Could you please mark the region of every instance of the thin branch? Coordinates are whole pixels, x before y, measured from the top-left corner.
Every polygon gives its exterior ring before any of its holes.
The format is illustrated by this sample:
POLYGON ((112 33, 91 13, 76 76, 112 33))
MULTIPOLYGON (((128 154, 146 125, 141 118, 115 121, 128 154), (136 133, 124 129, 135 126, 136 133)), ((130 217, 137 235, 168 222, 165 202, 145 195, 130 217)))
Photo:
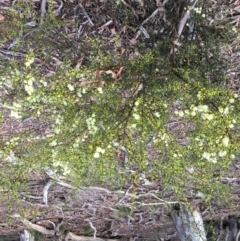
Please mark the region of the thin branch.
POLYGON ((162 4, 164 7, 166 5, 169 0, 164 0, 162 4))
POLYGON ((56 230, 56 226, 55 223, 51 222, 53 221, 47 220, 46 221, 52 224, 54 229, 55 230, 56 230))
POLYGON ((41 3, 41 16, 40 25, 44 24, 43 23, 46 12, 46 6, 47 0, 42 0, 41 3))
POLYGON ((61 181, 57 181, 57 184, 62 185, 60 186, 66 187, 70 189, 73 189, 73 186, 67 183, 65 183, 61 181))
POLYGON ((27 55, 20 52, 10 51, 0 49, 0 53, 7 55, 10 55, 16 57, 24 57, 27 55))
POLYGON ((79 3, 79 5, 81 8, 85 16, 88 20, 91 26, 94 26, 94 24, 88 14, 85 9, 81 3, 79 3))
POLYGON ((125 2, 125 0, 121 0, 122 3, 126 6, 131 9, 133 13, 136 17, 138 20, 139 18, 139 17, 136 13, 134 8, 132 6, 125 2))
POLYGON ((179 203, 185 204, 185 203, 177 201, 168 201, 170 202, 166 202, 152 203, 145 203, 137 202, 133 202, 130 204, 120 204, 121 206, 126 207, 132 208, 134 204, 138 205, 139 206, 143 206, 141 207, 146 206, 158 206, 162 205, 177 204, 181 204, 179 203))
POLYGON ((185 27, 187 21, 190 17, 190 14, 189 9, 184 15, 180 21, 178 28, 178 36, 180 36, 182 32, 184 27, 185 27))
POLYGON ((129 195, 130 194, 128 194, 130 190, 133 186, 134 185, 131 185, 126 192, 123 198, 122 197, 118 203, 120 204, 125 198, 125 197, 129 195))
POLYGON ((97 232, 96 227, 93 226, 92 222, 88 219, 83 219, 88 222, 90 226, 94 231, 94 239, 96 239, 96 234, 97 232))
POLYGON ((45 205, 48 205, 48 190, 53 183, 52 184, 52 180, 51 180, 44 186, 43 191, 43 201, 45 205))
POLYGON ((139 213, 134 215, 139 215, 140 217, 140 219, 138 223, 141 223, 143 219, 142 218, 142 214, 144 213, 139 213))
POLYGON ((179 25, 178 26, 178 36, 180 36, 182 32, 184 27, 185 27, 187 21, 190 17, 190 12, 193 8, 194 9, 195 6, 198 0, 193 0, 190 5, 188 9, 185 13, 181 20, 180 21, 179 25))
POLYGON ((113 20, 110 20, 104 24, 97 29, 102 30, 106 27, 113 23, 113 20))
POLYGON ((70 232, 69 231, 65 237, 65 241, 73 240, 78 241, 118 241, 121 239, 107 239, 95 238, 84 236, 75 235, 74 233, 70 232))
POLYGON ((34 224, 29 221, 26 219, 22 218, 20 214, 15 214, 9 217, 15 218, 19 220, 25 225, 29 228, 37 231, 43 234, 48 235, 55 235, 55 231, 53 230, 49 230, 39 225, 34 224))
POLYGON ((59 7, 57 7, 59 8, 55 10, 54 13, 59 14, 60 14, 60 12, 63 6, 63 1, 61 0, 59 1, 61 2, 59 7))
POLYGON ((34 241, 34 237, 31 236, 31 233, 26 230, 24 230, 24 234, 23 232, 20 236, 20 241, 34 241))
POLYGON ((72 189, 73 187, 73 186, 67 183, 62 182, 60 179, 55 177, 55 173, 52 169, 48 168, 45 170, 45 172, 49 177, 55 181, 56 181, 56 183, 62 186, 72 189))
POLYGON ((142 26, 140 26, 140 32, 144 34, 143 35, 146 37, 144 38, 150 38, 150 37, 146 29, 142 26))
POLYGON ((35 196, 24 194, 26 193, 21 192, 20 195, 21 195, 25 198, 30 199, 35 199, 36 200, 41 199, 43 198, 39 196, 35 196))
POLYGON ((113 193, 111 191, 105 188, 91 186, 89 187, 83 188, 85 189, 89 189, 94 190, 103 191, 107 193, 113 193))
POLYGON ((135 220, 128 215, 127 218, 128 218, 127 225, 130 226, 131 224, 131 219, 133 221, 135 220))
POLYGON ((239 239, 240 234, 240 230, 239 230, 236 236, 236 237, 235 241, 238 241, 239 239))
POLYGON ((59 223, 58 223, 55 229, 56 233, 59 233, 61 231, 59 230, 60 228, 63 224, 64 223, 63 220, 59 223))
POLYGON ((15 13, 18 13, 17 10, 14 9, 10 7, 4 6, 0 6, 0 10, 4 10, 11 11, 15 13))
POLYGON ((81 24, 80 23, 77 34, 78 38, 79 38, 82 33, 83 33, 84 29, 83 25, 81 24))
MULTIPOLYGON (((178 204, 181 202, 177 201, 172 201, 170 202, 153 203, 139 203, 140 206, 156 206, 168 204, 178 204)), ((137 201, 136 203, 138 203, 137 201)))
POLYGON ((159 12, 159 8, 157 8, 150 16, 141 23, 141 27, 142 26, 146 23, 151 19, 156 16, 156 14, 159 12))

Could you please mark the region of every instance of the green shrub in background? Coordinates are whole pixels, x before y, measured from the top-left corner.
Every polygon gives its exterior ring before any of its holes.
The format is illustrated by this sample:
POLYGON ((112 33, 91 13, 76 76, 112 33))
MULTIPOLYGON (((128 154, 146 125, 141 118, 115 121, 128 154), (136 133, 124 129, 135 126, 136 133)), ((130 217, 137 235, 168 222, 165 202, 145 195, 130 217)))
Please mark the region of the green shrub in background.
MULTIPOLYGON (((143 174, 153 181, 161 181, 165 186, 173 189, 178 196, 182 196, 187 188, 204 193, 209 200, 217 189, 219 197, 222 189, 221 178, 239 151, 239 135, 237 131, 239 124, 239 97, 223 85, 226 80, 223 67, 225 63, 223 58, 219 58, 224 39, 216 45, 216 38, 220 38, 215 28, 206 26, 203 18, 196 16, 196 37, 190 41, 183 39, 180 47, 171 54, 171 48, 175 48, 173 42, 176 36, 172 36, 164 42, 165 35, 160 41, 153 36, 137 45, 138 53, 130 60, 128 55, 120 54, 116 47, 108 50, 102 41, 96 41, 89 38, 85 49, 81 48, 88 57, 88 62, 75 69, 74 50, 69 50, 69 56, 50 74, 45 74, 37 62, 38 52, 42 56, 49 45, 42 45, 44 41, 51 42, 48 36, 37 40, 41 43, 39 49, 30 47, 24 62, 14 62, 1 69, 1 87, 6 93, 2 98, 4 108, 9 109, 11 117, 22 121, 34 116, 37 120, 47 123, 51 126, 49 133, 45 135, 30 130, 14 136, 2 143, 2 150, 7 156, 11 149, 19 159, 19 164, 11 169, 12 175, 3 175, 2 185, 7 187, 14 186, 19 173, 27 175, 29 170, 44 170, 49 167, 57 171, 58 175, 64 175, 77 185, 108 185, 118 188, 127 180, 139 183, 143 174), (124 147, 128 153, 128 161, 123 167, 118 164, 119 147, 124 147), (177 130, 171 130, 170 122, 179 126, 177 130), (149 156, 149 149, 154 150, 155 156, 149 156), (154 47, 148 43, 154 40, 154 47)), ((5 172, 4 168, 0 171, 5 172)))

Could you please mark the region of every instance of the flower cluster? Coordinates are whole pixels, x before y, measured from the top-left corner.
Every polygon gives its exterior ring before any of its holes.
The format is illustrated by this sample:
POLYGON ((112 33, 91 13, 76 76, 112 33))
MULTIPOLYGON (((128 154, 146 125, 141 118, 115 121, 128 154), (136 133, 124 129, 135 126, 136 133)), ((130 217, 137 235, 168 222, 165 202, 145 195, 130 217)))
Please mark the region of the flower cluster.
POLYGON ((217 162, 217 157, 216 153, 212 153, 204 152, 202 155, 202 157, 210 162, 215 163, 217 162))
POLYGON ((3 107, 11 110, 10 115, 11 117, 16 119, 20 119, 22 118, 21 111, 23 107, 21 102, 13 102, 12 105, 9 105, 5 103, 3 106, 5 106, 3 107))
POLYGON ((58 155, 57 151, 53 151, 52 155, 53 167, 57 169, 60 169, 62 173, 64 176, 70 174, 70 172, 71 172, 69 167, 67 163, 64 163, 58 160, 57 159, 57 153, 58 155))
POLYGON ((138 121, 140 118, 139 114, 137 113, 138 111, 139 102, 137 100, 134 104, 133 113, 132 115, 134 119, 138 121))
POLYGON ((35 81, 34 77, 30 75, 26 77, 24 81, 24 87, 25 91, 29 94, 27 95, 32 95, 34 91, 33 82, 34 81, 35 81))
POLYGON ((96 122, 95 113, 93 113, 92 116, 86 119, 87 127, 89 131, 89 133, 94 135, 98 131, 98 127, 96 126, 96 122))
POLYGON ((201 114, 200 115, 203 120, 207 120, 210 121, 214 118, 214 114, 210 113, 208 105, 202 105, 194 106, 196 105, 191 105, 190 109, 182 110, 178 111, 180 110, 175 111, 174 113, 180 117, 188 116, 192 116, 193 117, 197 115, 197 114, 201 114))
POLYGON ((96 159, 100 157, 100 155, 105 153, 105 149, 100 148, 102 147, 97 147, 95 152, 93 156, 95 157, 93 158, 97 158, 96 159))

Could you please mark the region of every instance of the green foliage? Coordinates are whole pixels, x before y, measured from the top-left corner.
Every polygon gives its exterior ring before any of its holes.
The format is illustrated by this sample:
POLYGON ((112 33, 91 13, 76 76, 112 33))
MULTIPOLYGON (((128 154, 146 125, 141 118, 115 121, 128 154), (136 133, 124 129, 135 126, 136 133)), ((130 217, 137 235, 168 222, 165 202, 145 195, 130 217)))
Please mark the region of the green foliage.
POLYGON ((34 236, 34 240, 39 241, 43 239, 43 235, 41 233, 34 230, 33 229, 30 233, 33 238, 34 236))
POLYGON ((93 233, 93 229, 92 231, 91 227, 87 226, 85 228, 84 226, 83 232, 84 236, 91 236, 93 233))
MULTIPOLYGON (((1 70, 0 84, 8 93, 3 99, 5 108, 9 108, 11 117, 22 121, 30 116, 51 124, 50 134, 44 135, 31 131, 16 135, 3 143, 3 150, 6 154, 12 149, 23 163, 11 168, 13 179, 19 180, 18 173, 25 174, 32 169, 43 170, 47 167, 57 170, 57 174, 67 176, 76 184, 92 184, 119 187, 116 182, 123 184, 126 179, 139 184, 141 173, 147 174, 153 180, 160 181, 167 187, 173 189, 176 195, 181 196, 187 188, 205 193, 208 199, 212 197, 215 190, 221 190, 220 179, 239 150, 239 134, 235 131, 239 125, 239 97, 221 85, 226 76, 218 70, 222 68, 223 60, 219 60, 219 45, 214 46, 214 38, 218 36, 214 29, 205 27, 201 18, 197 16, 196 39, 189 42, 185 39, 172 60, 169 56, 171 46, 168 41, 157 43, 157 47, 153 49, 139 44, 140 54, 130 60, 113 48, 110 52, 102 42, 88 38, 89 62, 77 69, 74 67, 76 56, 73 49, 66 51, 64 61, 51 76, 43 74, 34 61, 37 54, 34 48, 29 47, 24 64, 17 63, 1 70), (128 161, 123 168, 119 166, 116 154, 123 145, 128 152, 128 161), (170 130, 168 123, 174 121, 179 125, 179 130, 170 130), (112 76, 120 67, 124 67, 119 79, 112 76), (148 153, 148 148, 152 149, 158 154, 151 158, 148 153), (213 176, 218 168, 220 173, 218 177, 213 176), (7 86, 6 81, 10 79, 11 85, 7 86), (135 171, 129 175, 128 169, 135 171), (168 45, 168 51, 162 51, 168 45), (185 144, 181 144, 180 136, 185 144)), ((54 29, 56 22, 50 18, 44 28, 39 30, 34 39, 40 42, 38 53, 42 56, 51 40, 44 30, 54 29)), ((4 176, 2 185, 8 188, 10 180, 4 176)), ((70 40, 66 38, 63 53, 67 48, 70 40)))

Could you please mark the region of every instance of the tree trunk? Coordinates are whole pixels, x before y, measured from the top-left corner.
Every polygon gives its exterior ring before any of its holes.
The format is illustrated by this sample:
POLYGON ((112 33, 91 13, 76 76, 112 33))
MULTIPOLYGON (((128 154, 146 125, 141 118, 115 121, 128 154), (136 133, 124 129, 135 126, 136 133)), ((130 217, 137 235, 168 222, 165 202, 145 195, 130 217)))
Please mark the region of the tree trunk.
POLYGON ((181 241, 205 241, 207 240, 202 218, 201 214, 198 210, 198 208, 193 208, 189 205, 188 207, 186 204, 180 204, 180 209, 178 210, 173 210, 171 213, 172 218, 178 233, 179 237, 181 241))

